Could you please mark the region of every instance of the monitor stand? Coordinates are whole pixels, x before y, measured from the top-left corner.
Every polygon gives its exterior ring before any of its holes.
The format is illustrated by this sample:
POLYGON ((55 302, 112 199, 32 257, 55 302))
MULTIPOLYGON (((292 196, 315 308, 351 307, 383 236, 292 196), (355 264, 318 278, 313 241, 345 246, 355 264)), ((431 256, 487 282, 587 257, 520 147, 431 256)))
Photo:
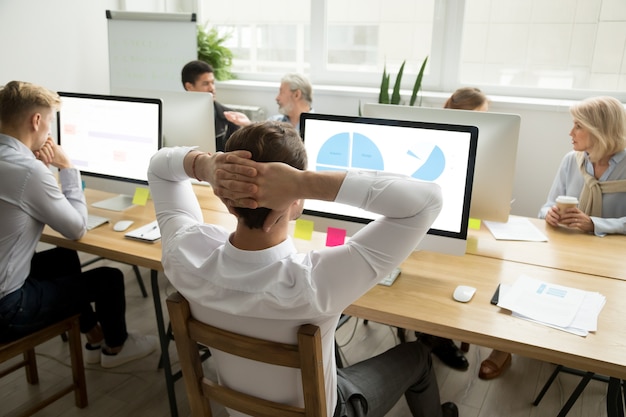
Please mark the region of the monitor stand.
POLYGON ((107 199, 97 202, 92 203, 92 206, 113 211, 123 211, 133 206, 133 196, 121 194, 120 195, 107 199))

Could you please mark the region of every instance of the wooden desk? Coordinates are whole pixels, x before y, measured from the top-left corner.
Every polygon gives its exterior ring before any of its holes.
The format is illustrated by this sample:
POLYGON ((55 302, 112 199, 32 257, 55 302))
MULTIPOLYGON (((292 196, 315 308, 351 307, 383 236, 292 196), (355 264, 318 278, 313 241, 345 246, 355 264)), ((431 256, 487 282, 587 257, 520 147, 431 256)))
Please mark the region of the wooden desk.
MULTIPOLYGON (((110 219, 109 223, 88 231, 83 238, 77 241, 68 240, 48 226, 45 227, 40 241, 100 256, 107 259, 148 268, 152 270, 162 271, 161 258, 161 245, 160 241, 151 244, 124 238, 124 232, 117 232, 113 230, 113 226, 118 220, 127 219, 135 222, 127 231, 140 227, 156 219, 153 203, 150 199, 145 206, 134 206, 124 211, 119 212, 96 208, 89 205, 89 212, 110 219)), ((88 189, 86 195, 89 204, 108 198, 114 195, 106 192, 88 189)))
POLYGON ((391 287, 377 286, 345 310, 347 314, 382 323, 495 348, 533 358, 626 379, 626 329, 621 319, 626 316, 626 286, 618 280, 473 255, 458 257, 427 252, 416 252, 401 265, 402 273, 391 287), (600 292, 607 297, 607 302, 600 315, 597 333, 582 337, 513 317, 508 312, 490 304, 490 298, 499 282, 513 283, 522 273, 541 280, 592 291, 600 292), (454 289, 460 283, 478 288, 474 297, 467 305, 454 301, 451 296, 454 289))
MULTIPOLYGON (((626 315, 626 288, 621 281, 598 276, 605 270, 624 280, 615 266, 603 269, 602 260, 597 267, 586 265, 579 258, 570 261, 569 257, 584 256, 597 263, 598 259, 590 254, 608 247, 604 244, 616 240, 611 237, 576 236, 592 243, 564 250, 552 248, 561 237, 566 241, 568 235, 551 237, 554 233, 546 232, 552 244, 528 242, 497 242, 487 229, 471 233, 475 247, 462 257, 424 252, 415 253, 402 264, 402 274, 391 287, 377 286, 348 308, 345 313, 378 322, 501 349, 526 356, 626 379, 626 328, 620 324, 626 315), (607 302, 600 315, 598 332, 584 338, 516 318, 488 302, 499 282, 513 282, 521 273, 547 281, 588 290, 599 291, 607 297, 607 302), (463 304, 451 300, 452 291, 458 283, 475 286, 478 291, 471 302, 463 304), (579 267, 585 273, 569 272, 579 267)), ((161 243, 149 244, 123 238, 123 233, 112 231, 112 224, 93 229, 78 241, 68 241, 46 226, 41 241, 94 254, 118 261, 150 268, 153 297, 162 353, 168 352, 169 339, 166 334, 156 272, 163 270, 161 263, 161 243)), ((209 186, 194 186, 206 221, 234 228, 235 220, 214 196, 209 186)), ((145 207, 134 207, 121 213, 96 209, 90 206, 90 211, 110 218, 112 223, 122 218, 136 220, 136 228, 155 219, 151 200, 145 207)), ((174 379, 167 354, 162 355, 172 417, 178 415, 173 387, 174 379)), ((325 234, 315 232, 313 241, 294 240, 301 251, 324 245, 325 234)), ((112 195, 108 193, 86 190, 87 199, 90 203, 112 195)))
POLYGON ((529 218, 532 224, 548 237, 548 242, 537 242, 496 240, 486 226, 482 222, 480 230, 470 229, 468 233, 467 253, 470 254, 570 271, 613 278, 622 280, 626 280, 626 236, 622 235, 609 235, 601 237, 575 230, 562 227, 555 228, 547 224, 544 219, 529 218))

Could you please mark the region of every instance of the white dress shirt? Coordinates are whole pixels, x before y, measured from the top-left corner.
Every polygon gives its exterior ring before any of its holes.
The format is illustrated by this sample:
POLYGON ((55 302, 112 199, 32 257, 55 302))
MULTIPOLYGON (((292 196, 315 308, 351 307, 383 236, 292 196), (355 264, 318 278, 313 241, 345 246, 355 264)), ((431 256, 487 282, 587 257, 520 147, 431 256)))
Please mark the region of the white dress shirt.
MULTIPOLYGON (((384 216, 366 226, 342 246, 325 248, 305 253, 298 253, 290 237, 278 245, 264 250, 248 251, 238 249, 229 242, 229 231, 218 225, 204 224, 201 210, 183 166, 183 159, 189 148, 163 148, 153 157, 149 170, 149 181, 162 237, 164 271, 171 283, 190 303, 193 316, 202 321, 237 332, 287 343, 296 343, 296 329, 302 324, 311 323, 321 327, 325 382, 329 417, 333 414, 337 399, 334 348, 334 334, 338 319, 343 310, 375 285, 410 254, 428 230, 441 209, 441 193, 438 185, 395 175, 358 171, 348 172, 335 201, 378 213, 384 216)), ((302 405, 300 376, 299 371, 262 364, 213 351, 220 380, 241 390, 275 401, 302 405)))

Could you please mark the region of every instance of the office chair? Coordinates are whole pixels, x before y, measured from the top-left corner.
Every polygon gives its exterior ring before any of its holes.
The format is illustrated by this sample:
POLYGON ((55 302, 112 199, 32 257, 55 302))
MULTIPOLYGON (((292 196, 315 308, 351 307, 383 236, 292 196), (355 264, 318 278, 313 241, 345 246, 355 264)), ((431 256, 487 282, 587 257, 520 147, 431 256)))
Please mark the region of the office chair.
POLYGON ((27 382, 34 385, 39 383, 35 352, 35 347, 51 339, 67 332, 68 336, 72 372, 71 383, 64 385, 53 393, 31 405, 23 405, 19 411, 19 416, 29 416, 33 414, 67 394, 74 392, 76 406, 81 409, 88 405, 85 374, 82 352, 81 339, 79 327, 79 315, 75 315, 48 326, 38 331, 11 342, 0 344, 0 363, 3 363, 23 353, 23 360, 4 369, 0 370, 0 378, 5 376, 23 367, 25 370, 27 382))
POLYGON ((172 293, 166 301, 190 405, 192 416, 197 417, 205 416, 212 417, 210 401, 218 402, 224 406, 246 414, 262 417, 300 416, 313 417, 323 417, 327 416, 320 331, 317 326, 306 324, 301 326, 298 332, 298 343, 294 345, 275 342, 242 335, 211 326, 194 319, 191 315, 188 302, 178 293, 172 293), (265 363, 301 369, 304 400, 304 408, 274 402, 240 392, 233 388, 221 385, 204 377, 200 355, 197 347, 197 343, 234 355, 265 363))
POLYGON ((534 407, 538 405, 549 388, 560 372, 581 376, 582 378, 566 402, 562 407, 557 417, 565 417, 568 413, 586 386, 592 379, 602 381, 608 383, 607 406, 607 415, 610 417, 624 417, 623 400, 623 396, 626 396, 626 388, 623 381, 619 379, 595 374, 594 372, 586 371, 588 372, 566 367, 558 364, 533 402, 534 407))

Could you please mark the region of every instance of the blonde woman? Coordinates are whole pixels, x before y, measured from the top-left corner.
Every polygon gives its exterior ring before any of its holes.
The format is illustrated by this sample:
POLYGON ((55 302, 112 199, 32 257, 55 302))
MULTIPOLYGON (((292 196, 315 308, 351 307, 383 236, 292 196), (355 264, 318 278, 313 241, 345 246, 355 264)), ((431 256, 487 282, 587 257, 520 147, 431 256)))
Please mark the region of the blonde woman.
MULTIPOLYGON (((589 98, 572 106, 570 110, 573 120, 573 127, 570 132, 573 148, 563 159, 554 180, 546 202, 539 211, 539 218, 544 218, 549 225, 556 227, 561 224, 600 236, 608 234, 626 234, 626 114, 623 104, 613 97, 604 96, 589 98), (578 208, 569 208, 564 212, 560 212, 554 201, 560 194, 579 198, 578 208)), ((497 377, 511 364, 511 353, 493 350, 488 359, 482 362, 479 374, 480 379, 492 379, 497 377)))

